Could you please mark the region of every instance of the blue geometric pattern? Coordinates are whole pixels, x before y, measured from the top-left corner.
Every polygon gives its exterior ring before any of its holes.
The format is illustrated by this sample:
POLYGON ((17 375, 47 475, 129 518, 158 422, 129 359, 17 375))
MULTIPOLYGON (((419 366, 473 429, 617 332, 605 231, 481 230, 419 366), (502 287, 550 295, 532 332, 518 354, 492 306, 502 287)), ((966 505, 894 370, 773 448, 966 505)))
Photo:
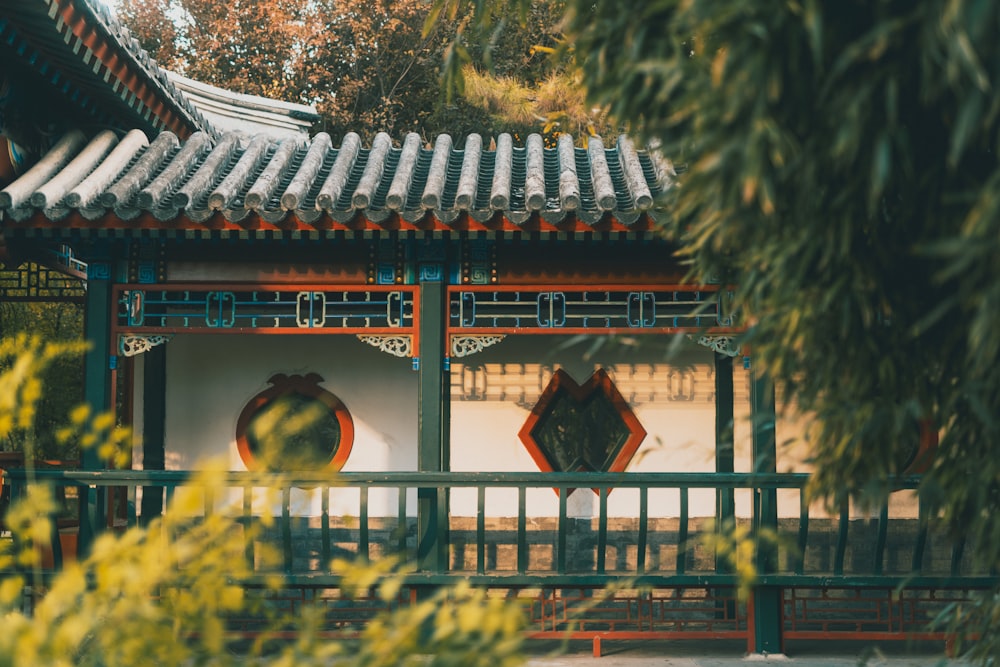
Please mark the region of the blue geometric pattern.
POLYGON ((491 256, 493 247, 487 238, 468 240, 465 247, 463 261, 466 267, 467 284, 478 285, 488 285, 491 281, 493 262, 491 256))
POLYGON ((111 280, 111 265, 107 262, 89 262, 87 269, 87 274, 88 280, 111 280))
POLYGON ((437 263, 432 264, 424 263, 419 264, 419 281, 424 282, 441 282, 444 278, 444 265, 437 263))
POLYGON ((380 285, 390 285, 395 284, 396 268, 394 264, 388 263, 379 263, 377 267, 376 276, 376 282, 380 285))
POLYGON ((156 266, 154 262, 148 261, 143 261, 138 263, 138 271, 137 275, 139 284, 149 284, 156 283, 156 266))

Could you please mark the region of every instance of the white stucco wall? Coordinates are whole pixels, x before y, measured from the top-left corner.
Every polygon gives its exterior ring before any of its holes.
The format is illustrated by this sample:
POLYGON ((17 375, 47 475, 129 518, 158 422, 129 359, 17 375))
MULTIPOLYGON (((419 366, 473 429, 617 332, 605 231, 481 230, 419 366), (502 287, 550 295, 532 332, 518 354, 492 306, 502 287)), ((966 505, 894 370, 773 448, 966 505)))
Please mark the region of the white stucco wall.
MULTIPOLYGON (((167 469, 199 469, 211 459, 224 461, 230 470, 246 470, 236 448, 236 421, 248 400, 269 386, 267 380, 275 374, 303 374, 314 372, 325 378, 321 386, 340 398, 353 417, 355 435, 352 451, 343 471, 416 470, 417 440, 417 378, 410 359, 396 358, 380 352, 351 336, 177 335, 167 346, 167 370, 165 451, 167 469)), ((332 495, 331 513, 357 514, 357 492, 335 491, 332 495)), ((396 511, 395 491, 372 492, 370 512, 393 515, 396 511)), ((304 500, 310 494, 296 492, 292 502, 299 512, 314 513, 319 499, 304 500)))
MULTIPOLYGON (((684 340, 673 350, 665 338, 628 341, 618 338, 575 338, 567 336, 512 336, 474 356, 452 362, 451 465, 454 471, 538 471, 517 434, 555 369, 560 368, 581 385, 599 368, 605 369, 648 433, 627 470, 649 472, 712 472, 715 468, 714 364, 712 351, 684 340)), ((619 488, 608 496, 608 512, 613 517, 637 516, 639 504, 638 491, 619 488)), ((551 489, 529 490, 527 502, 530 516, 552 516, 558 513, 558 497, 551 489)), ((681 500, 677 491, 652 491, 649 497, 649 516, 677 516, 681 500)), ((487 494, 487 512, 508 516, 518 514, 515 490, 494 490, 487 494)), ((575 517, 598 516, 598 496, 590 491, 578 491, 569 496, 568 513, 575 517)), ((691 491, 689 508, 692 516, 714 516, 714 491, 691 491)), ((453 493, 453 513, 475 514, 475 491, 460 490, 453 493)))
MULTIPOLYGON (((517 435, 555 369, 561 368, 582 385, 598 367, 608 372, 648 434, 627 470, 649 472, 712 472, 715 468, 714 361, 711 351, 685 340, 670 349, 663 338, 641 340, 638 346, 618 339, 577 339, 566 336, 513 336, 471 357, 451 360, 451 468, 455 471, 534 471, 538 469, 517 435)), ((209 459, 221 459, 230 470, 245 470, 235 444, 236 421, 247 401, 268 386, 271 375, 317 373, 325 379, 320 385, 340 398, 354 419, 355 441, 344 471, 411 471, 417 468, 417 377, 410 359, 391 357, 347 335, 268 336, 264 335, 179 335, 167 344, 166 459, 167 469, 198 469, 209 459)), ((734 372, 735 406, 735 470, 751 471, 751 431, 749 423, 749 374, 737 358, 734 372)), ((651 491, 648 510, 651 517, 677 517, 681 505, 678 491, 651 491)), ((487 494, 487 515, 508 517, 517 515, 516 490, 492 489, 487 494)), ((527 504, 531 517, 557 516, 558 498, 550 488, 529 490, 527 504)), ((638 515, 639 499, 637 491, 619 488, 609 495, 609 516, 628 517, 638 515)), ((572 517, 597 517, 599 497, 587 489, 571 494, 567 509, 572 517)), ((398 508, 395 490, 375 490, 370 497, 371 516, 395 516, 398 508)), ((779 447, 779 471, 804 470, 808 449, 801 445, 779 447)), ((357 515, 357 491, 335 489, 331 494, 331 515, 357 515)), ((691 517, 715 515, 715 492, 692 490, 688 501, 691 517)), ((455 489, 450 497, 454 516, 475 516, 475 490, 455 489)), ((292 499, 295 513, 314 515, 319 512, 319 499, 298 490, 292 499)), ((797 437, 805 421, 792 417, 778 423, 779 442, 797 437)), ((798 495, 783 491, 779 497, 780 516, 798 516, 798 495)), ((143 365, 140 358, 135 375, 137 429, 141 431, 141 394, 143 365)), ((737 492, 737 515, 751 516, 750 492, 737 492)), ((408 498, 408 513, 415 514, 415 498, 408 498)), ((141 451, 137 451, 136 463, 141 466, 141 451)))

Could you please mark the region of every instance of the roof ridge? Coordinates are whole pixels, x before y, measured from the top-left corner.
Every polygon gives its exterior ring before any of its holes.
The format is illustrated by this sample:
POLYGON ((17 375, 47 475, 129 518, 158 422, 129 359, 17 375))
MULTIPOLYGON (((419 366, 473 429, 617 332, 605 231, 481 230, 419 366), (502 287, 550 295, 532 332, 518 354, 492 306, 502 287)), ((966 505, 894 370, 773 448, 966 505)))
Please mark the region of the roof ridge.
POLYGON ((526 140, 533 155, 528 161, 506 159, 514 148, 511 135, 501 133, 493 149, 476 133, 465 140, 469 150, 457 149, 449 134, 440 134, 434 142, 434 159, 417 160, 417 154, 431 152, 417 134, 408 134, 400 149, 382 132, 367 150, 356 133, 348 133, 337 148, 325 132, 308 141, 286 140, 283 151, 264 133, 229 132, 216 140, 201 132, 182 143, 167 131, 153 143, 164 150, 145 151, 145 142, 134 142, 124 149, 105 134, 83 141, 76 130, 74 142, 63 145, 58 156, 44 156, 42 162, 51 166, 43 175, 23 176, 0 192, 0 214, 5 220, 49 226, 65 218, 74 226, 73 210, 102 227, 135 228, 129 221, 144 215, 171 229, 270 228, 308 230, 355 229, 605 231, 647 229, 657 216, 656 197, 671 184, 660 176, 653 156, 622 136, 608 148, 597 138, 588 149, 576 149, 568 135, 556 147, 544 148, 537 134, 526 140), (87 187, 86 208, 73 198, 52 209, 53 196, 34 195, 71 189, 65 170, 86 153, 88 168, 101 174, 100 188, 87 187), (488 187, 482 198, 476 195, 443 199, 441 193, 470 187, 488 187), (328 174, 319 167, 337 156, 328 174), (310 191, 320 192, 314 201, 304 196, 310 191), (165 150, 169 145, 180 146, 180 151, 165 150), (290 159, 297 150, 303 159, 290 159), (248 200, 238 194, 252 192, 248 200))

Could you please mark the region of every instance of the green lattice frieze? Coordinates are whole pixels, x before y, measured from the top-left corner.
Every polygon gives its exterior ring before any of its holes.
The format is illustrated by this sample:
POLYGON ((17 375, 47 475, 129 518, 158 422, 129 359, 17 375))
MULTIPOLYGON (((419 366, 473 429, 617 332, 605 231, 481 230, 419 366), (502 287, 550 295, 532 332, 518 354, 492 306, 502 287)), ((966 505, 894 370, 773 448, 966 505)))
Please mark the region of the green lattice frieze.
POLYGON ((27 262, 16 268, 6 267, 0 270, 0 300, 9 301, 67 301, 78 302, 83 300, 86 293, 84 281, 33 262, 27 262))

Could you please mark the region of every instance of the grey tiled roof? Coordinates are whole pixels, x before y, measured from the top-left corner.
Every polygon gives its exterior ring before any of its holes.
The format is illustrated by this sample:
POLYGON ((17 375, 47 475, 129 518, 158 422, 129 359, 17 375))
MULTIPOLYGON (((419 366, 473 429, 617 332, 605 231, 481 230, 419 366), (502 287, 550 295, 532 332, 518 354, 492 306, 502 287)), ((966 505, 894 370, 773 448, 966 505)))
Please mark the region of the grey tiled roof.
POLYGON ((178 123, 190 131, 198 130, 215 133, 215 129, 184 96, 121 22, 117 20, 104 3, 93 0, 68 0, 58 3, 48 0, 0 0, 0 55, 12 71, 19 70, 28 74, 33 82, 47 83, 53 93, 61 95, 69 104, 70 108, 82 110, 97 123, 125 129, 138 126, 155 132, 165 128, 177 130, 178 123))
POLYGON ((382 132, 366 147, 355 133, 347 134, 338 148, 324 132, 307 141, 291 138, 278 142, 267 137, 228 133, 216 142, 205 133, 197 133, 183 143, 167 131, 148 144, 145 135, 135 130, 120 139, 109 131, 88 139, 77 130, 66 135, 35 167, 0 192, 0 213, 6 222, 91 227, 164 227, 188 229, 216 225, 299 227, 329 229, 344 225, 377 228, 411 224, 430 229, 450 229, 468 223, 499 224, 511 229, 526 224, 572 224, 577 228, 610 223, 626 228, 640 220, 649 223, 657 194, 670 185, 670 164, 647 151, 638 149, 624 135, 607 147, 599 138, 590 138, 586 148, 576 147, 571 136, 562 135, 555 148, 545 148, 539 135, 529 136, 524 147, 514 146, 509 134, 500 135, 494 143, 471 134, 459 150, 450 136, 443 133, 427 146, 417 134, 409 134, 398 147, 382 132))
POLYGON ((307 105, 240 93, 197 81, 168 70, 164 70, 169 80, 213 126, 221 132, 232 130, 254 133, 266 133, 278 138, 297 135, 306 136, 312 127, 321 117, 315 106, 307 105))

